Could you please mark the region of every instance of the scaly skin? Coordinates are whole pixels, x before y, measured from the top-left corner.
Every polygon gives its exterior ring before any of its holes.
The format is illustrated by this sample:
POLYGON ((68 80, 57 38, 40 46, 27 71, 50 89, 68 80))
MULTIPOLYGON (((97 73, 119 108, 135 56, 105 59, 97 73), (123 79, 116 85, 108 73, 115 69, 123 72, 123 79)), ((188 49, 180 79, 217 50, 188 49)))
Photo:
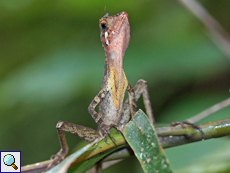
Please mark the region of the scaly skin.
POLYGON ((54 157, 53 162, 49 165, 47 169, 51 168, 63 160, 68 152, 68 146, 66 141, 64 132, 70 132, 89 142, 93 142, 99 139, 103 139, 103 137, 107 143, 106 137, 108 133, 112 138, 115 143, 116 141, 110 133, 109 131, 112 126, 116 127, 120 131, 121 131, 130 118, 130 114, 133 116, 136 112, 136 102, 142 94, 143 95, 145 107, 146 107, 147 113, 153 124, 154 122, 147 87, 146 81, 142 80, 138 81, 134 89, 130 85, 127 80, 123 68, 123 59, 125 52, 128 47, 130 38, 130 26, 127 12, 122 12, 113 16, 106 15, 100 19, 99 25, 101 30, 101 39, 105 52, 105 63, 102 86, 100 92, 95 97, 87 109, 98 125, 98 132, 90 128, 62 121, 59 121, 56 126, 61 144, 61 149, 54 157), (126 90, 128 91, 129 97, 123 106, 124 95, 126 90), (95 110, 96 105, 99 105, 99 109, 98 114, 95 110))
POLYGON ((128 46, 130 38, 130 27, 128 17, 128 15, 125 11, 114 16, 108 16, 108 14, 101 18, 99 24, 101 31, 101 39, 105 52, 105 65, 102 85, 101 90, 91 103, 88 109, 91 115, 97 123, 102 134, 106 137, 107 132, 112 137, 109 130, 113 125, 119 129, 120 121, 122 117, 123 106, 123 102, 125 90, 129 90, 129 96, 133 98, 131 98, 131 114, 134 115, 136 111, 136 104, 134 91, 127 81, 123 68, 123 60, 124 54, 128 46), (99 112, 97 113, 94 108, 99 104, 99 112), (102 92, 105 94, 100 94, 102 92))

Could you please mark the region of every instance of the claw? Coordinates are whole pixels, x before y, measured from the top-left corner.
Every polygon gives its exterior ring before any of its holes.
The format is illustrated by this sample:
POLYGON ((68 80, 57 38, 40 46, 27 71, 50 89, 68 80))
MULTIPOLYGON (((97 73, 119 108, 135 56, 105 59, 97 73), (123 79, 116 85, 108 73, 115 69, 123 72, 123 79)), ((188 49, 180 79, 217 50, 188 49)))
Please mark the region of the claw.
POLYGON ((197 125, 188 121, 185 121, 181 122, 175 122, 171 123, 170 127, 171 126, 181 125, 184 130, 185 128, 185 124, 193 126, 193 128, 194 128, 200 131, 200 132, 202 136, 202 142, 205 138, 205 135, 202 129, 197 125))
POLYGON ((115 139, 110 132, 109 130, 108 133, 114 142, 116 143, 116 140, 115 139))
POLYGON ((50 159, 53 160, 54 160, 54 159, 56 156, 57 155, 52 155, 50 159))
POLYGON ((117 125, 113 127, 117 128, 116 129, 116 133, 119 134, 120 132, 120 130, 118 126, 117 125))
POLYGON ((115 139, 110 132, 111 131, 109 131, 112 126, 117 127, 113 125, 105 125, 100 129, 102 129, 104 138, 106 143, 108 143, 107 138, 107 134, 111 137, 114 142, 116 143, 116 140, 115 139))
POLYGON ((92 143, 94 143, 93 147, 96 147, 99 142, 105 138, 102 137, 98 139, 97 139, 92 143))
POLYGON ((63 157, 58 154, 54 155, 51 156, 52 162, 47 166, 46 171, 50 169, 59 163, 63 160, 64 160, 64 157, 63 157))
POLYGON ((104 138, 106 143, 108 144, 107 137, 107 136, 106 134, 104 138))

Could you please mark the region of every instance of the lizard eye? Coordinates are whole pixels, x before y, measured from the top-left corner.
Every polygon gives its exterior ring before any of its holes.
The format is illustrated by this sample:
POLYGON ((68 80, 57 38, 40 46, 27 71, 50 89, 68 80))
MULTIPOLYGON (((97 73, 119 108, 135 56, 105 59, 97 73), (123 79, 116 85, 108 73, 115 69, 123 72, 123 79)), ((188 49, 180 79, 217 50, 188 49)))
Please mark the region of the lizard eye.
POLYGON ((101 25, 102 29, 106 29, 107 25, 106 23, 101 23, 101 25))

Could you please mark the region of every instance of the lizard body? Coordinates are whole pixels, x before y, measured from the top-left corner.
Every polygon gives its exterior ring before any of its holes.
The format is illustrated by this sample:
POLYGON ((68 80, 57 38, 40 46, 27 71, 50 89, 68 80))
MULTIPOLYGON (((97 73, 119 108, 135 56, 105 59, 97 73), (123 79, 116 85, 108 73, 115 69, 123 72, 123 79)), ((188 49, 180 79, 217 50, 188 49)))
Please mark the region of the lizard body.
POLYGON ((143 80, 139 80, 134 88, 129 84, 125 75, 123 68, 123 59, 125 52, 128 47, 130 38, 130 26, 127 12, 121 12, 114 16, 110 16, 107 14, 101 18, 99 24, 101 32, 100 36, 105 52, 105 62, 102 86, 100 91, 91 102, 88 108, 90 114, 98 125, 98 132, 90 128, 75 124, 63 121, 59 121, 56 126, 61 146, 60 151, 54 156, 53 161, 47 168, 48 170, 64 159, 68 151, 68 147, 64 132, 70 132, 89 142, 93 142, 99 138, 107 140, 106 136, 109 134, 115 143, 116 141, 110 133, 110 127, 116 127, 118 131, 122 131, 123 127, 130 120, 130 114, 133 116, 136 112, 136 102, 142 94, 147 114, 150 120, 154 125, 153 115, 147 87, 147 83, 143 80), (125 92, 127 90, 129 94, 129 98, 123 103, 125 92), (99 106, 98 113, 94 110, 98 104, 99 106))
MULTIPOLYGON (((129 85, 123 69, 123 59, 124 55, 129 43, 130 37, 130 28, 128 15, 125 11, 114 16, 110 16, 107 14, 101 18, 99 24, 101 32, 101 39, 105 52, 105 65, 101 90, 104 94, 97 95, 91 103, 88 109, 90 113, 97 123, 102 134, 106 135, 107 133, 110 134, 109 129, 113 126, 119 128, 120 121, 122 117, 124 95, 126 90, 133 93, 129 96, 135 98, 134 93, 135 92, 131 89, 131 85, 129 85), (100 101, 98 114, 95 110, 95 107, 100 101)), ((132 102, 131 101, 132 107, 131 114, 134 115, 136 111, 136 103, 134 98, 132 102)))
POLYGON ((116 16, 114 21, 114 16, 109 16, 106 14, 100 21, 101 35, 101 39, 103 46, 105 50, 105 65, 103 77, 102 88, 107 87, 108 94, 100 104, 99 107, 99 113, 106 124, 113 124, 117 125, 119 118, 120 120, 125 91, 128 85, 128 82, 125 75, 123 68, 123 58, 125 51, 128 47, 130 36, 130 30, 128 18, 126 13, 124 12, 116 16), (114 23, 119 23, 120 28, 118 28, 118 24, 114 25, 114 23), (122 34, 117 35, 117 33, 126 33, 122 34), (107 25, 113 26, 111 27, 107 25), (119 46, 124 45, 126 46, 119 46))

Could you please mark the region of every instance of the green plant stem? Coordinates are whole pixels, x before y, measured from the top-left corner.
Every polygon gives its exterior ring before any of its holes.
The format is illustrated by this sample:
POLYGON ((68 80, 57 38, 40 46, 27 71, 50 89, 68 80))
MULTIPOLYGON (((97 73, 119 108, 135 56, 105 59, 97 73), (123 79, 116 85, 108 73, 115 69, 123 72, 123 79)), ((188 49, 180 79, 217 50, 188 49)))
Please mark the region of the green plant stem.
MULTIPOLYGON (((167 148, 171 147, 185 144, 203 140, 200 132, 192 127, 191 126, 187 126, 183 129, 180 125, 176 127, 169 127, 157 128, 156 131, 158 135, 160 144, 161 144, 163 148, 167 148)), ((204 133, 205 137, 205 141, 207 139, 222 137, 228 135, 230 135, 230 119, 224 119, 226 120, 221 120, 200 125, 199 125, 204 133)))
MULTIPOLYGON (((184 129, 180 126, 179 125, 175 127, 167 127, 157 128, 156 131, 159 138, 158 140, 163 148, 167 148, 185 144, 194 142, 199 141, 203 140, 202 139, 201 133, 197 130, 190 126, 186 126, 184 129)), ((230 119, 224 119, 226 120, 222 120, 203 124, 199 125, 204 133, 205 135, 205 140, 213 138, 216 138, 225 136, 230 135, 230 119)), ((47 160, 49 161, 45 161, 38 163, 34 164, 25 166, 22 167, 22 172, 24 173, 39 170, 40 173, 42 169, 43 171, 52 160, 47 160)), ((124 158, 130 156, 130 152, 126 151, 127 155, 125 153, 122 157, 124 158)), ((125 141, 120 141, 120 143, 125 143, 125 141)), ((95 151, 94 155, 98 154, 95 151)), ((125 140, 121 138, 120 138, 119 140, 125 140)), ((112 158, 111 158, 107 160, 112 160, 112 158)), ((111 144, 111 148, 113 147, 111 144)))

